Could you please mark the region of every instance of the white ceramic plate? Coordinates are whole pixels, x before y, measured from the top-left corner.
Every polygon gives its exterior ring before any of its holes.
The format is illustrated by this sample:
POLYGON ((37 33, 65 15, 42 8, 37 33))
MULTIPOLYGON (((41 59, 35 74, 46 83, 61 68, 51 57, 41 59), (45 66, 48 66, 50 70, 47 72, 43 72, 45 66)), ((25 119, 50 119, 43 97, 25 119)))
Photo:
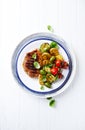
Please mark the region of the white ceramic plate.
POLYGON ((47 97, 56 95, 64 91, 70 84, 74 77, 74 75, 76 67, 76 62, 74 54, 70 46, 68 46, 68 44, 63 40, 62 40, 57 36, 53 34, 49 33, 38 33, 31 35, 27 37, 22 41, 21 42, 17 47, 14 52, 12 59, 12 71, 15 78, 21 86, 22 86, 32 94, 36 95, 40 97, 47 97), (29 77, 25 72, 22 65, 24 58, 26 54, 27 53, 34 50, 39 48, 42 43, 46 42, 51 43, 49 42, 53 41, 57 42, 59 47, 59 51, 63 56, 65 60, 69 63, 69 69, 65 70, 63 70, 63 72, 64 78, 60 80, 59 80, 55 83, 52 84, 52 88, 50 89, 45 87, 45 89, 43 90, 40 89, 40 85, 38 79, 29 77))

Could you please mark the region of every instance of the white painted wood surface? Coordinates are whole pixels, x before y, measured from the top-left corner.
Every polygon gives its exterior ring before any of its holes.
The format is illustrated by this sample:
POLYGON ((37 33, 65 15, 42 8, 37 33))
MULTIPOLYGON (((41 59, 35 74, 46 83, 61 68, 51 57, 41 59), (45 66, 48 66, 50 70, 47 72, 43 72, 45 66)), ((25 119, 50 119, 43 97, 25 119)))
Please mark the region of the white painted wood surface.
POLYGON ((85 0, 0 0, 0 62, 0 118, 0 130, 85 130, 85 0), (47 26, 49 23, 55 29, 55 33, 65 39, 69 43, 67 44, 72 44, 76 56, 77 62, 77 69, 76 76, 73 82, 69 88, 65 92, 60 95, 56 97, 57 104, 55 108, 49 108, 47 99, 41 99, 34 97, 27 92, 22 90, 20 86, 18 86, 14 79, 12 75, 11 68, 11 59, 14 49, 23 38, 31 34, 36 32, 47 31, 47 26))

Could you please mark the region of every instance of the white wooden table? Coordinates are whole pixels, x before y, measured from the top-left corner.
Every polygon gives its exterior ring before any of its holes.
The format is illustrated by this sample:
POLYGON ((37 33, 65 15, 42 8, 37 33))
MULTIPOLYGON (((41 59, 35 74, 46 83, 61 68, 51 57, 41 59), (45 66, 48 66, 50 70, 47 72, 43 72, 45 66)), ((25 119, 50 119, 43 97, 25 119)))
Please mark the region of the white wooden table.
POLYGON ((85 0, 0 0, 0 130, 85 130, 85 0), (48 107, 48 101, 45 99, 40 99, 30 95, 27 91, 23 91, 19 85, 15 81, 12 74, 11 69, 11 58, 14 50, 20 41, 27 36, 33 33, 37 32, 41 32, 45 31, 48 32, 47 27, 49 23, 55 30, 55 34, 60 36, 68 42, 68 44, 72 44, 76 56, 77 62, 77 70, 75 78, 70 87, 63 93, 56 97, 56 101, 57 103, 55 108, 48 107))

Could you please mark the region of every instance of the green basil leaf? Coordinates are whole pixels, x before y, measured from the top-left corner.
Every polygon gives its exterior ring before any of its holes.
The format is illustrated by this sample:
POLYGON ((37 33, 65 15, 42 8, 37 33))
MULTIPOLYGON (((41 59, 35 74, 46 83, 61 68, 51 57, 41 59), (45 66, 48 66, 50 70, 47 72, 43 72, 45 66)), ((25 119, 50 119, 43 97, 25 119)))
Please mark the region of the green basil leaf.
POLYGON ((54 32, 54 30, 51 25, 48 25, 47 28, 49 31, 54 32))
POLYGON ((52 99, 52 97, 47 97, 47 101, 48 100, 52 99))
POLYGON ((54 107, 56 102, 53 98, 49 103, 49 106, 54 107))

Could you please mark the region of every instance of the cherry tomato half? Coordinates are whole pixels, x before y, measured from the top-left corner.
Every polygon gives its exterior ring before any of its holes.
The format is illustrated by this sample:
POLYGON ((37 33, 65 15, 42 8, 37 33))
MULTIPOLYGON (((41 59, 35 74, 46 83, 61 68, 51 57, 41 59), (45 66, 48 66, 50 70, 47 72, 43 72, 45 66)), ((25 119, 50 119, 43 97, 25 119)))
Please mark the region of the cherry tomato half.
POLYGON ((63 61, 62 63, 62 67, 63 69, 67 69, 69 65, 66 61, 63 61))
POLYGON ((61 62, 63 61, 59 60, 56 60, 55 65, 56 63, 56 66, 60 68, 61 66, 61 62))
POLYGON ((59 70, 59 68, 55 67, 54 66, 51 70, 51 73, 54 75, 58 74, 59 70))
POLYGON ((58 73, 58 78, 61 79, 63 78, 63 74, 62 73, 58 73))

